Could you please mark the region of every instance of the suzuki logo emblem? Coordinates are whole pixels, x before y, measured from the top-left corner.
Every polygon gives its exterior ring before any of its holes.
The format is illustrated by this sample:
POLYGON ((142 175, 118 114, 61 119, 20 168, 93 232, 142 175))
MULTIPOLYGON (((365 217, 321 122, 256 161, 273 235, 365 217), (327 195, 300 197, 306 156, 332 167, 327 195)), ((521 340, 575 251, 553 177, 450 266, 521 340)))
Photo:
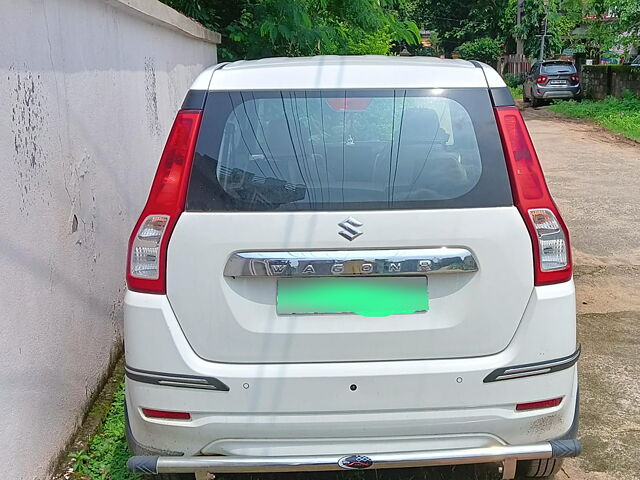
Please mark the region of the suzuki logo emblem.
POLYGON ((352 217, 349 217, 337 225, 345 229, 338 232, 338 234, 350 241, 351 241, 363 234, 357 227, 361 227, 363 224, 352 217))

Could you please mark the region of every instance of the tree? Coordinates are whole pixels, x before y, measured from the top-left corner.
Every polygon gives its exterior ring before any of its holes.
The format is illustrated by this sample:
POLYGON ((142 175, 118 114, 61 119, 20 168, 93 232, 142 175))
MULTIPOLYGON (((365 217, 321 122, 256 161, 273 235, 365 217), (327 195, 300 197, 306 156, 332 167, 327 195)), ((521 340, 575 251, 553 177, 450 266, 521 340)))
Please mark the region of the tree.
POLYGON ((617 45, 629 47, 633 46, 640 47, 640 3, 636 0, 590 0, 586 9, 587 17, 586 44, 593 57, 617 45))
POLYGON ((524 0, 524 11, 520 25, 514 28, 514 35, 523 41, 525 54, 532 58, 538 57, 540 46, 541 23, 546 17, 547 25, 546 31, 548 35, 545 39, 545 58, 549 58, 559 53, 572 44, 571 32, 583 22, 583 0, 549 0, 545 11, 545 6, 542 0, 524 0))
POLYGON ((393 41, 414 44, 419 41, 419 32, 414 22, 399 19, 398 12, 405 0, 163 0, 168 4, 201 22, 206 26, 221 31, 225 40, 220 49, 221 59, 256 58, 268 56, 292 56, 322 54, 375 53, 388 53, 393 41))
POLYGON ((640 49, 640 2, 637 0, 619 0, 619 9, 617 13, 620 19, 621 42, 628 46, 634 46, 640 49))
POLYGON ((437 32, 440 45, 448 57, 456 47, 465 42, 485 37, 495 39, 502 43, 505 36, 502 26, 503 19, 509 0, 411 0, 410 5, 411 19, 422 28, 437 32))
POLYGON ((495 67, 502 50, 501 44, 496 40, 489 38, 482 38, 466 42, 465 42, 458 47, 458 52, 462 59, 479 60, 495 67))

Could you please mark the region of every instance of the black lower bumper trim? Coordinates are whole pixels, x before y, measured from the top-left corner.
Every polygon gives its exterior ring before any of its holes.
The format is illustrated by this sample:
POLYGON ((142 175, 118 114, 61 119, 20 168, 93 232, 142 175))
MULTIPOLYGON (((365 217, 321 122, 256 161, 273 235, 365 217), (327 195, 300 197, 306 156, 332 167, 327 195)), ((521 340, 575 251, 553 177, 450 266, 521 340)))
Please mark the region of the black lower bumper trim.
POLYGON ((581 352, 580 346, 576 351, 570 355, 561 358, 540 362, 511 366, 497 369, 490 373, 483 381, 485 383, 512 379, 551 373, 570 368, 577 362, 581 352))
POLYGON ((221 391, 229 391, 229 387, 217 378, 200 376, 176 374, 143 370, 138 369, 125 365, 125 373, 128 378, 139 382, 157 385, 174 387, 221 391))

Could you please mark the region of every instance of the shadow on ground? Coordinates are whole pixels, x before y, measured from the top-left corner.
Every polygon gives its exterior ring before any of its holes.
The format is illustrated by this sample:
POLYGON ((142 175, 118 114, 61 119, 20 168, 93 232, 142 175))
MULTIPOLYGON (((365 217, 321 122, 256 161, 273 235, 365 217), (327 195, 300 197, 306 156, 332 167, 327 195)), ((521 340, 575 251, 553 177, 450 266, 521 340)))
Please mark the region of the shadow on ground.
POLYGON ((497 467, 492 465, 464 465, 453 467, 439 467, 354 471, 324 472, 281 473, 265 474, 250 474, 216 475, 216 480, 492 480, 501 478, 497 473, 497 467))

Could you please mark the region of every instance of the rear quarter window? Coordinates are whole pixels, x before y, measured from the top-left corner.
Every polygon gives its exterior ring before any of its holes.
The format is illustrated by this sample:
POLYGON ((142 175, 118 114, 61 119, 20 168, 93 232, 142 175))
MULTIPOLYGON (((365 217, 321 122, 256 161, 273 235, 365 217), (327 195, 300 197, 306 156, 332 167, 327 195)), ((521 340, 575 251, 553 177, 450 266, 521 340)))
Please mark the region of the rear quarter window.
POLYGON ((187 209, 193 211, 296 211, 479 207, 508 205, 512 202, 503 154, 487 89, 429 89, 421 90, 285 91, 209 92, 198 139, 187 200, 187 209))

